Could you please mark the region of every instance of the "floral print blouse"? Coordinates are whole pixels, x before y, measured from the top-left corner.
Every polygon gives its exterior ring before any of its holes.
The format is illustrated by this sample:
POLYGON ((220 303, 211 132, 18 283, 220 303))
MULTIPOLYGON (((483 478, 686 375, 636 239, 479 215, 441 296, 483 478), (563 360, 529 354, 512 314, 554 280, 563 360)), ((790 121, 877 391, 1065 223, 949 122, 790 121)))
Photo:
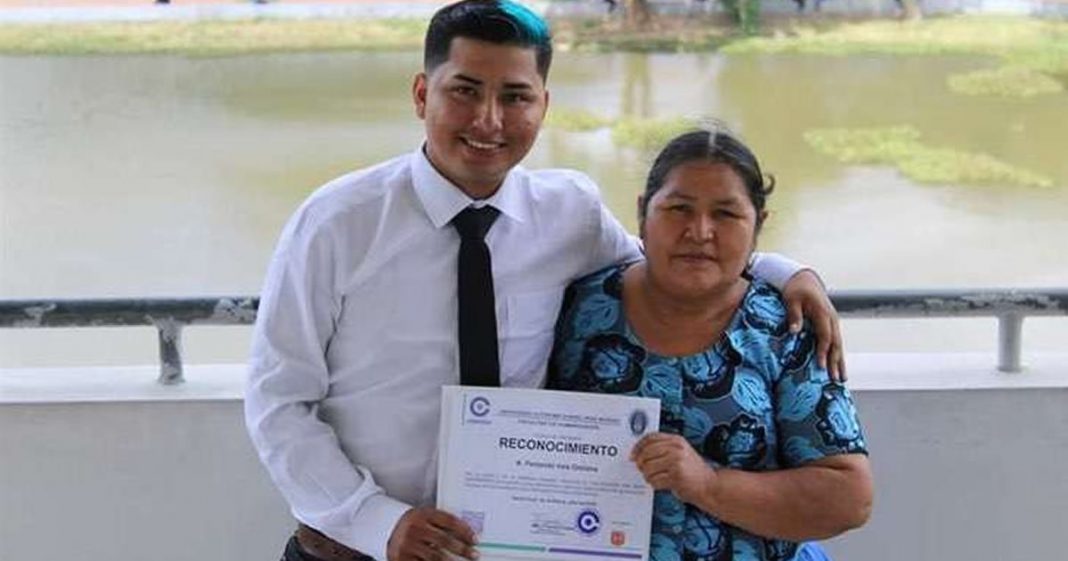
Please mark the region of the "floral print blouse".
MULTIPOLYGON (((680 434, 712 464, 750 471, 764 471, 791 468, 834 454, 867 453, 865 439, 851 395, 845 387, 831 380, 815 359, 816 337, 806 328, 796 335, 788 332, 785 306, 778 291, 758 279, 752 281, 740 306, 717 343, 700 353, 683 357, 661 356, 645 348, 627 323, 622 306, 622 275, 627 265, 617 265, 578 280, 568 289, 556 330, 556 341, 549 367, 549 388, 577 391, 617 393, 661 399, 661 432, 680 434)), ((725 523, 666 492, 655 493, 650 561, 791 561, 799 558, 799 543, 759 537, 725 523)))

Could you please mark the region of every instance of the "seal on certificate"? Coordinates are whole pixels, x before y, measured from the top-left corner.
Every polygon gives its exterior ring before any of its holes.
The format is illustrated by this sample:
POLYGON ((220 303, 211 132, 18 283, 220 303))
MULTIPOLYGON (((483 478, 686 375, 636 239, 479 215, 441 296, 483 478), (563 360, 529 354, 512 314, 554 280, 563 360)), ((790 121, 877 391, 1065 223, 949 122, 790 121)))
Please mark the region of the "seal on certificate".
POLYGON ((601 524, 600 517, 597 511, 592 509, 585 509, 578 514, 575 524, 578 531, 584 535, 591 536, 599 530, 601 524))
POLYGON ((648 427, 648 417, 645 411, 639 409, 632 412, 629 418, 629 426, 633 435, 637 436, 643 434, 648 427))
POLYGON ((472 415, 476 417, 482 417, 488 414, 490 410, 490 403, 488 399, 481 396, 479 396, 472 399, 469 404, 469 409, 472 415))

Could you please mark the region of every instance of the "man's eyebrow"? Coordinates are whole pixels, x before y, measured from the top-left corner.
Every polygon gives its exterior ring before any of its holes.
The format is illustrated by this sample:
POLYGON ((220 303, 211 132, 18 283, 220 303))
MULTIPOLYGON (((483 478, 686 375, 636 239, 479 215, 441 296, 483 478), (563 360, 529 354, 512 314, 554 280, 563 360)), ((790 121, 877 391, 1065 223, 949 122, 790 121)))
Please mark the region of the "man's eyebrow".
MULTIPOLYGON (((506 82, 503 84, 503 88, 509 90, 532 90, 533 86, 529 83, 520 81, 521 82, 506 82)), ((472 85, 476 85, 480 86, 484 84, 482 80, 460 73, 453 76, 454 79, 468 83, 472 85)))
POLYGON ((475 85, 482 85, 483 83, 482 81, 472 77, 462 74, 456 74, 454 77, 455 79, 469 83, 475 85))
POLYGON ((532 90, 533 86, 529 83, 525 82, 505 82, 504 89, 515 90, 532 90))

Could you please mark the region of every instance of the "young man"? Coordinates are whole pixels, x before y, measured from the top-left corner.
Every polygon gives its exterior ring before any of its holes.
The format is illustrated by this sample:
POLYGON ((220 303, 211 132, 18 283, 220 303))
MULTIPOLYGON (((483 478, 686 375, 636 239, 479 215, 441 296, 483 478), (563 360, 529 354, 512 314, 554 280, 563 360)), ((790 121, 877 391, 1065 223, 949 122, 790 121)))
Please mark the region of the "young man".
MULTIPOLYGON (((437 434, 441 386, 461 382, 536 388, 543 385, 556 316, 565 286, 580 276, 639 255, 639 246, 601 204, 596 187, 588 177, 570 170, 529 171, 517 166, 535 141, 549 102, 546 80, 551 60, 550 32, 542 19, 510 0, 468 0, 442 8, 432 20, 426 36, 424 70, 415 77, 412 93, 417 115, 425 121, 426 143, 414 152, 334 180, 314 193, 290 220, 281 237, 262 291, 245 402, 247 427, 262 460, 301 524, 283 559, 378 559, 384 561, 445 561, 445 551, 472 559, 476 557, 473 532, 460 520, 434 507, 437 434), (484 380, 470 382, 468 370, 484 380)), ((834 312, 813 273, 795 275, 787 291, 799 323, 802 308, 826 327, 820 337, 836 344, 834 312)), ((781 285, 798 269, 766 257, 755 273, 781 285)))

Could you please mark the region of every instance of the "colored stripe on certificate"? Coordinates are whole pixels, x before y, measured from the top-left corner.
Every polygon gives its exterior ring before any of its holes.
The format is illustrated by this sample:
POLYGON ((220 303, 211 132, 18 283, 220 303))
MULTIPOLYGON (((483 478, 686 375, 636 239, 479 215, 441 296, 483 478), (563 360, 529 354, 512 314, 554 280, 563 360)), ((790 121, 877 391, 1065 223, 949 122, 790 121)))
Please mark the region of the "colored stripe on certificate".
POLYGON ((636 553, 630 553, 614 551, 576 549, 566 548, 558 548, 554 547, 547 550, 551 553, 565 553, 616 558, 641 559, 643 555, 636 553))
POLYGON ((476 544, 476 548, 480 548, 499 549, 520 551, 541 552, 545 552, 547 548, 540 546, 535 546, 516 544, 511 544, 487 542, 480 542, 476 544))

